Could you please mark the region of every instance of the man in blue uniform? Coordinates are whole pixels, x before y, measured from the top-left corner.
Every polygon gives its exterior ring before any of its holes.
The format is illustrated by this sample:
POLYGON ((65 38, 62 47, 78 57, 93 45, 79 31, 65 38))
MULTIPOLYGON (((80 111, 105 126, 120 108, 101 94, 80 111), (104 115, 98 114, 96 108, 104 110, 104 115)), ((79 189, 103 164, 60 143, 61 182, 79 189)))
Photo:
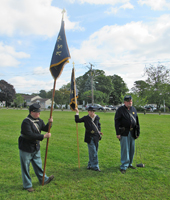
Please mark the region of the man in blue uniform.
POLYGON ((95 109, 91 106, 89 106, 88 111, 88 115, 85 116, 81 118, 79 118, 79 111, 77 108, 75 109, 76 113, 75 118, 75 122, 78 123, 84 122, 85 129, 85 137, 84 141, 88 144, 89 158, 87 169, 90 169, 101 172, 100 171, 98 161, 98 152, 99 140, 101 139, 101 135, 103 135, 104 134, 100 132, 101 130, 101 125, 99 121, 100 120, 99 116, 95 114, 95 109))
MULTIPOLYGON (((40 183, 41 184, 42 184, 43 172, 42 167, 42 163, 40 151, 40 141, 41 141, 45 138, 50 138, 52 133, 48 133, 48 128, 49 124, 53 122, 52 118, 49 119, 49 123, 48 123, 45 125, 43 121, 39 118, 40 114, 40 105, 35 103, 29 107, 29 114, 23 121, 21 127, 21 134, 18 140, 19 146, 20 157, 21 169, 22 174, 23 188, 29 192, 33 192, 34 190, 32 186, 31 178, 29 172, 30 161, 32 165, 35 173, 40 183), (41 130, 47 132, 45 135, 41 134, 41 130)), ((44 182, 44 184, 48 184, 54 177, 52 174, 49 178, 45 175, 44 182)))
POLYGON ((121 164, 120 169, 121 173, 125 173, 127 168, 136 169, 136 168, 132 166, 133 159, 135 150, 135 139, 137 139, 138 138, 140 133, 140 129, 138 117, 136 109, 132 106, 132 98, 130 95, 126 95, 124 98, 124 105, 118 108, 115 115, 115 128, 117 137, 120 141, 121 151, 121 164))

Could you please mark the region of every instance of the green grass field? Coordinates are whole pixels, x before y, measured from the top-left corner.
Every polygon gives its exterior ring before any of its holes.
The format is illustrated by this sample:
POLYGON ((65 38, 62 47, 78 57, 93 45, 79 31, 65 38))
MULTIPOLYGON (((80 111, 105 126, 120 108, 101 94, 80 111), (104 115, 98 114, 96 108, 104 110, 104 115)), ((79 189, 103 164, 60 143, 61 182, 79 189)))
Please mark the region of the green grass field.
MULTIPOLYGON (((74 121, 74 112, 60 111, 54 111, 53 116, 54 122, 51 130, 52 136, 49 141, 48 155, 47 159, 46 172, 49 177, 52 173, 55 177, 50 184, 43 186, 39 185, 38 180, 34 173, 32 166, 30 166, 30 172, 35 192, 31 193, 23 190, 19 157, 18 142, 18 138, 20 134, 20 129, 22 121, 28 114, 28 110, 22 110, 0 109, 0 136, 1 140, 0 151, 0 199, 4 200, 7 199, 11 200, 22 199, 31 200, 36 199, 60 199, 64 200, 71 199, 88 199, 95 200, 102 199, 104 200, 121 199, 147 200, 156 199, 160 200, 165 199, 170 199, 170 128, 169 124, 170 120, 170 115, 146 114, 139 114, 139 119, 141 127, 141 133, 140 138, 136 141, 137 149, 137 157, 135 156, 133 164, 140 163, 140 153, 142 158, 142 162, 145 164, 145 168, 128 169, 126 174, 121 174, 119 170, 120 162, 120 145, 115 133, 114 124, 114 113, 105 113, 101 112, 97 113, 100 117, 102 131, 104 135, 99 144, 99 165, 102 172, 97 172, 86 169, 88 160, 88 150, 87 145, 84 141, 84 124, 78 124, 79 136, 80 170, 78 166, 77 141, 76 130, 76 125, 74 121)), ((46 139, 41 142, 41 149, 42 161, 44 162, 46 143, 46 139)), ((50 114, 50 111, 43 111, 40 116, 46 124, 50 114)), ((80 118, 88 113, 87 112, 80 112, 80 118)))

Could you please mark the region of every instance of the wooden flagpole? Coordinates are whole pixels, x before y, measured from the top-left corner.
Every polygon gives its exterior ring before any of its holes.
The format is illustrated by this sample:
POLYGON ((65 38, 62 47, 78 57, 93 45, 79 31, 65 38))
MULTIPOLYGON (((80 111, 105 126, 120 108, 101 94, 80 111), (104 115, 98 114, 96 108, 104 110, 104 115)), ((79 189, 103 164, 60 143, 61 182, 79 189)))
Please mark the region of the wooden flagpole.
POLYGON ((80 163, 79 150, 79 146, 78 133, 78 124, 76 122, 76 126, 77 138, 77 143, 78 157, 78 166, 80 170, 80 163))
MULTIPOLYGON (((80 162, 79 149, 79 145, 78 132, 78 123, 76 123, 76 127, 77 139, 77 144, 78 158, 78 166, 80 170, 80 162)), ((76 91, 75 77, 75 71, 74 64, 75 64, 73 61, 74 75, 74 92, 75 104, 75 108, 79 107, 77 105, 76 91)))
MULTIPOLYGON (((46 167, 47 156, 48 150, 49 138, 47 138, 46 147, 45 159, 44 164, 43 178, 42 183, 42 187, 44 184, 45 173, 46 167)), ((53 89, 52 100, 50 114, 50 119, 52 117, 53 107, 54 98, 55 94, 56 80, 55 78, 54 80, 54 84, 53 89)), ((50 121, 48 128, 48 133, 50 133, 51 126, 51 122, 50 121)))

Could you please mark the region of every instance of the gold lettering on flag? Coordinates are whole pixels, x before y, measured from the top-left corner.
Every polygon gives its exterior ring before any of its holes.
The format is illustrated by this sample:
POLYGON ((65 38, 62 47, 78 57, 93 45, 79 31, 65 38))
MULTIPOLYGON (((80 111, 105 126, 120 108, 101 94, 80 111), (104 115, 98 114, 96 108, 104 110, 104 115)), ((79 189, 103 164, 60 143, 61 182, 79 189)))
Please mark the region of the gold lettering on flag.
POLYGON ((63 45, 59 45, 58 43, 57 48, 58 50, 63 47, 63 45))
POLYGON ((56 54, 57 55, 61 56, 62 51, 57 51, 56 54))
POLYGON ((61 36, 59 35, 57 39, 57 42, 59 42, 59 40, 62 40, 61 36))

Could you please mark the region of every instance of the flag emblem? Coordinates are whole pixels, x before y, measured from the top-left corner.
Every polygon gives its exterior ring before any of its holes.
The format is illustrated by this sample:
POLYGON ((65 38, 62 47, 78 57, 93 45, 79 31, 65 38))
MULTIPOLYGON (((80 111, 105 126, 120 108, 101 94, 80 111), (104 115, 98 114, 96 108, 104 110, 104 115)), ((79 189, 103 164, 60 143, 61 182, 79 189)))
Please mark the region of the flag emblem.
POLYGON ((62 18, 62 21, 60 31, 58 35, 57 39, 53 53, 50 66, 50 71, 55 80, 56 79, 61 75, 61 74, 66 63, 68 63, 70 58, 70 53, 68 47, 65 32, 64 21, 62 18))

